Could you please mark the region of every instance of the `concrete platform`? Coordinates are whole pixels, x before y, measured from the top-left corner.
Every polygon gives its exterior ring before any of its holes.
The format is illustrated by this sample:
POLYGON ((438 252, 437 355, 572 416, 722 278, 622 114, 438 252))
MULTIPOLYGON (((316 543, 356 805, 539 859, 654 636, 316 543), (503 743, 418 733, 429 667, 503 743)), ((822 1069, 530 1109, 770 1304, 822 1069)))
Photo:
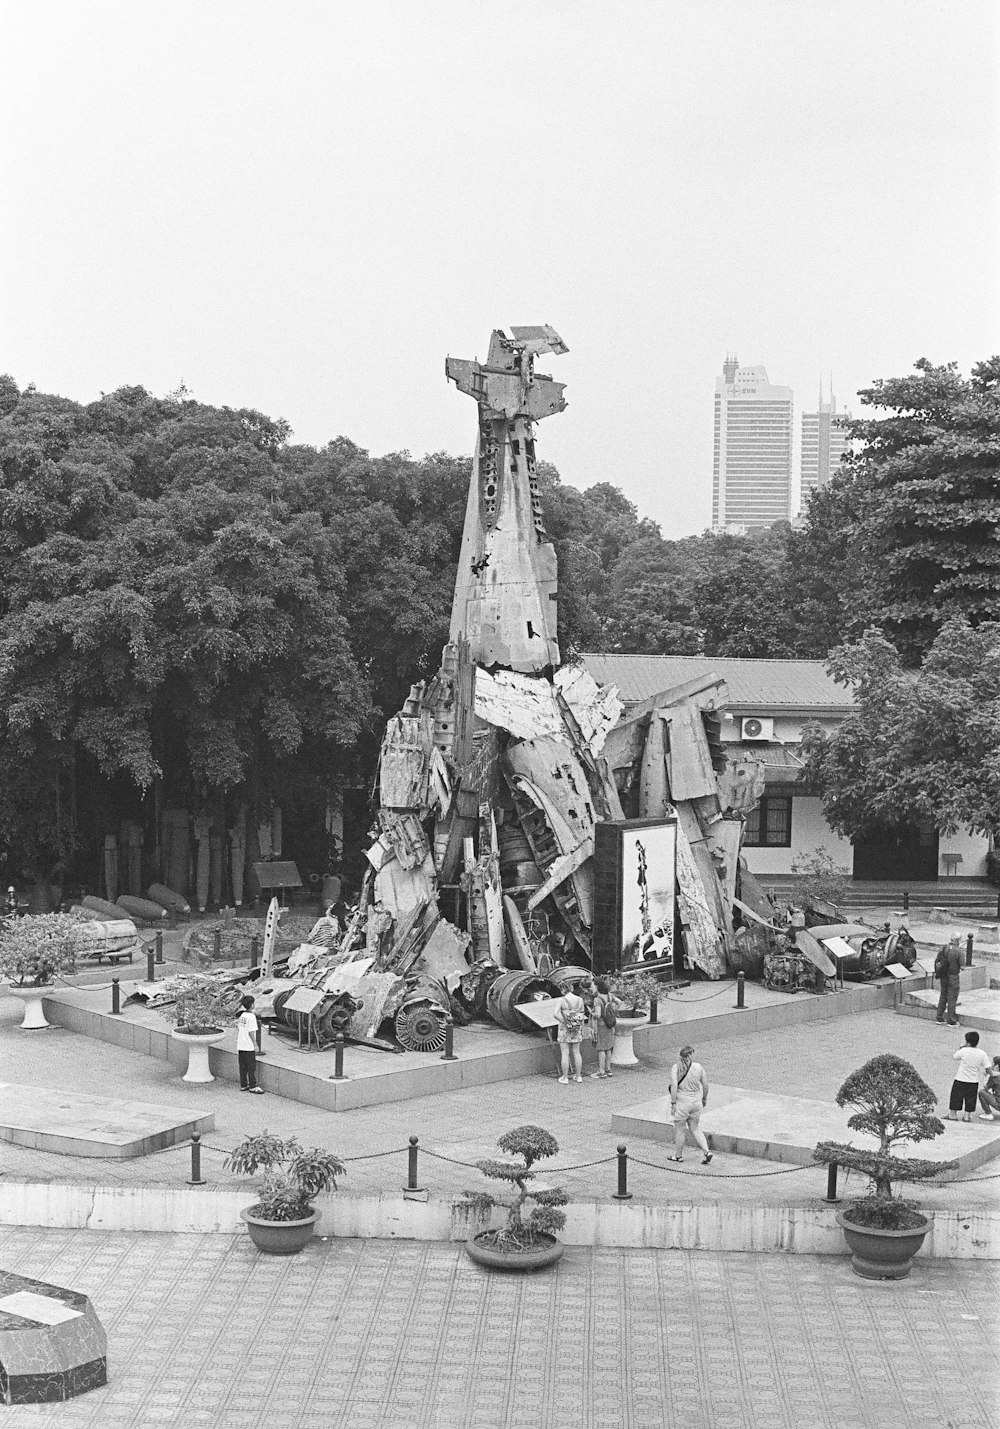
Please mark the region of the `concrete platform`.
MULTIPOLYGON (((961 1027, 989 1033, 1000 1033, 1000 990, 985 988, 967 987, 963 984, 960 991, 957 1012, 958 1022, 961 1027)), ((932 989, 918 990, 907 993, 902 1005, 895 1009, 900 1013, 932 1020, 936 1019, 939 991, 936 987, 932 989)), ((984 1048, 992 1055, 1000 1048, 984 1048)))
POLYGON ((194 1115, 190 1110, 9 1083, 0 1083, 0 1140, 64 1155, 121 1159, 139 1157, 190 1140, 192 1133, 214 1130, 215 1114, 194 1115))
MULTIPOLYGON (((403 1052, 395 1054, 349 1045, 345 1052, 346 1081, 333 1082, 334 1051, 299 1051, 293 1041, 273 1034, 264 1038, 265 1057, 258 1063, 258 1080, 264 1090, 335 1113, 508 1081, 513 1078, 555 1071, 557 1054, 554 1044, 540 1037, 506 1031, 489 1022, 455 1028, 455 1061, 443 1062, 438 1054, 403 1052)), ((893 1006, 904 988, 923 988, 929 979, 921 970, 900 985, 889 980, 855 984, 824 994, 778 992, 747 982, 745 1008, 736 1011, 736 981, 698 982, 682 989, 667 990, 658 1007, 658 1024, 641 1024, 632 1035, 637 1057, 676 1052, 683 1041, 699 1042, 772 1031, 893 1006)), ((187 1052, 172 1036, 162 1012, 130 1004, 118 1015, 110 1014, 108 987, 66 987, 44 998, 45 1015, 55 1025, 171 1063, 183 1072, 187 1052)), ((210 1048, 210 1066, 216 1078, 238 1083, 234 1027, 220 1045, 210 1048)), ((976 967, 969 973, 970 983, 988 979, 985 967, 976 967)), ((594 1065, 593 1045, 583 1044, 586 1069, 594 1065)), ((178 1095, 186 1100, 191 1090, 178 1081, 178 1095)))
MULTIPOLYGON (((711 1087, 709 1108, 700 1121, 712 1150, 800 1165, 812 1164, 812 1148, 822 1140, 837 1140, 876 1150, 877 1140, 849 1129, 847 1123, 851 1110, 830 1102, 763 1094, 739 1087, 711 1087)), ((958 1171, 942 1174, 941 1181, 956 1179, 1000 1156, 1000 1123, 976 1121, 970 1123, 945 1121, 944 1135, 900 1151, 931 1160, 958 1160, 958 1171)), ((668 1095, 626 1109, 612 1116, 612 1131, 630 1138, 642 1138, 672 1144, 674 1135, 668 1095)), ((700 1152, 690 1144, 684 1159, 697 1161, 700 1152)))

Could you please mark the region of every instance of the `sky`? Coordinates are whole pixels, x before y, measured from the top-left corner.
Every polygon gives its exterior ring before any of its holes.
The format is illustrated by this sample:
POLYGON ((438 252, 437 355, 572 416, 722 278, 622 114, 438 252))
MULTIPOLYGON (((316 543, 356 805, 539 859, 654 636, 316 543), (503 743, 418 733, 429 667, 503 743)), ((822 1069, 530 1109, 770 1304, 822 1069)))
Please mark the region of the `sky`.
POLYGON ((1000 9, 990 0, 489 0, 289 0, 174 0, 0 1, 4 80, 0 102, 0 371, 83 403, 127 383, 164 395, 182 382, 199 401, 256 408, 291 422, 294 440, 319 445, 343 434, 374 454, 472 451, 476 411, 444 378, 445 355, 485 358, 492 327, 549 322, 570 348, 538 364, 567 386, 568 409, 538 426, 538 454, 578 488, 612 481, 671 538, 705 530, 710 520, 713 386, 728 350, 795 391, 796 429, 831 374, 839 406, 860 409, 854 393, 877 378, 903 375, 920 356, 968 368, 1000 350, 1000 9))

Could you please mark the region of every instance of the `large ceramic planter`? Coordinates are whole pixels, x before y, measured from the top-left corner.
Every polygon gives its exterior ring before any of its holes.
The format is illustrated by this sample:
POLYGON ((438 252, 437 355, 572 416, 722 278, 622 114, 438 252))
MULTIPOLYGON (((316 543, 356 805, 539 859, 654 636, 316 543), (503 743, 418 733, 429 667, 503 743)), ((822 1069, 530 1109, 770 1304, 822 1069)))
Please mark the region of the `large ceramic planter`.
POLYGON ((198 1083, 207 1083, 215 1080, 209 1065, 209 1048, 223 1040, 225 1033, 222 1029, 201 1033, 190 1033, 176 1027, 172 1033, 173 1038, 188 1047, 188 1065, 182 1079, 187 1082, 198 1083))
POLYGON ((54 985, 50 984, 31 986, 8 985, 6 991, 9 995, 18 999, 23 1005, 23 1019, 19 1026, 23 1030, 38 1030, 48 1028, 50 1025, 45 1017, 42 1002, 43 997, 53 991, 54 985))
POLYGON ((529 1250, 500 1251, 483 1240, 490 1232, 482 1232, 466 1241, 466 1251, 471 1259, 484 1267, 501 1271, 526 1273, 543 1269, 555 1263, 563 1255, 564 1245, 553 1236, 546 1234, 539 1238, 544 1242, 529 1250))
POLYGON ((315 1209, 307 1218, 291 1221, 273 1221, 253 1215, 251 1210, 240 1211, 240 1218, 246 1223, 251 1240, 262 1253, 274 1255, 290 1255, 300 1252, 312 1237, 315 1225, 320 1213, 315 1209))
POLYGON ((849 1219, 847 1212, 837 1212, 836 1221, 843 1231, 852 1256, 852 1270, 861 1277, 875 1279, 901 1279, 909 1275, 913 1257, 919 1250, 931 1226, 929 1218, 923 1217, 923 1227, 901 1230, 889 1230, 858 1225, 849 1219))
POLYGON ((615 1039, 610 1062, 614 1066, 632 1066, 641 1065, 635 1054, 633 1043, 633 1034, 636 1028, 645 1024, 648 1020, 646 1016, 625 1016, 619 1015, 615 1027, 615 1039))

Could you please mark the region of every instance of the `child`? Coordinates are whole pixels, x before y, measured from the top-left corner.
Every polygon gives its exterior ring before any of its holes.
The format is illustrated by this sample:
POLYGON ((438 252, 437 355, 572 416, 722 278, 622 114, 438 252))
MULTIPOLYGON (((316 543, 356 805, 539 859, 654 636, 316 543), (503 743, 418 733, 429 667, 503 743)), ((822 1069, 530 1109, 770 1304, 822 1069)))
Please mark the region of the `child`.
POLYGON ((239 1017, 237 1027, 237 1048, 241 1090, 256 1094, 263 1094, 263 1089, 257 1085, 256 1068, 258 1020, 254 1011, 255 998, 247 993, 241 1000, 242 1011, 239 1017))
POLYGON ((591 1023, 597 1055, 598 1070, 590 1075, 594 1078, 610 1078, 613 1074, 611 1070, 611 1059, 615 1038, 615 1026, 617 1017, 608 982, 603 978, 596 978, 595 983, 596 992, 591 1013, 591 1023))

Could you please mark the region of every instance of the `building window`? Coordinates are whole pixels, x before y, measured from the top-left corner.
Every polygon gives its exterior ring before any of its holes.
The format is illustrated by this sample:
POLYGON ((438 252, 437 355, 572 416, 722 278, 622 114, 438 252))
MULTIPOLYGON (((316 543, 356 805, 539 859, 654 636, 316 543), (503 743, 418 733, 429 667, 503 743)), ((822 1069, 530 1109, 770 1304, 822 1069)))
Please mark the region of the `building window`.
POLYGON ((747 818, 743 843, 745 847, 756 848, 791 847, 792 796, 776 795, 765 795, 747 818))

